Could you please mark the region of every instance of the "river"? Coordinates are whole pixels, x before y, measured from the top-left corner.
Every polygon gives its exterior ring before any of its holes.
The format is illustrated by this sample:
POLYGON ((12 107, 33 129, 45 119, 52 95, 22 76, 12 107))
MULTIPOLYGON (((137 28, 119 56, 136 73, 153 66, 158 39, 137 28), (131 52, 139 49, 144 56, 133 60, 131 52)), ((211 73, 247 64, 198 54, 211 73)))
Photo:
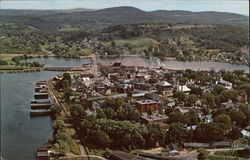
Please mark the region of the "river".
POLYGON ((51 121, 49 117, 44 117, 30 118, 29 114, 30 104, 30 100, 33 99, 34 93, 35 82, 39 80, 45 80, 60 73, 58 72, 41 71, 43 72, 30 72, 20 73, 4 74, 0 74, 1 82, 1 134, 1 142, 2 158, 5 160, 32 160, 36 159, 35 154, 36 148, 40 146, 48 140, 52 136, 53 130, 51 126, 51 121))
MULTIPOLYGON (((1 86, 1 128, 2 156, 4 160, 34 160, 36 148, 44 143, 52 136, 53 130, 51 127, 51 121, 49 117, 30 118, 29 113, 29 104, 31 99, 33 99, 35 82, 39 80, 45 80, 60 73, 61 72, 40 71, 42 72, 32 72, 5 74, 0 74, 1 86)), ((183 69, 206 70, 213 69, 217 71, 223 69, 231 71, 238 69, 242 69, 249 72, 248 66, 240 65, 235 65, 226 63, 212 62, 190 62, 168 61, 161 61, 155 58, 148 59, 139 57, 123 57, 121 58, 104 58, 102 59, 98 58, 97 61, 103 61, 107 62, 116 61, 121 62, 126 65, 145 65, 153 67, 160 66, 160 65, 171 69, 183 69)), ((85 63, 92 62, 88 59, 76 59, 54 58, 32 58, 25 61, 37 61, 46 65, 47 66, 64 66, 68 67, 79 66, 85 63)))
MULTIPOLYGON (((217 62, 184 62, 180 61, 168 60, 161 61, 160 59, 156 58, 152 58, 132 57, 118 57, 116 58, 97 58, 98 62, 102 61, 109 62, 122 62, 122 64, 127 65, 131 65, 146 66, 155 67, 162 66, 169 69, 176 69, 181 70, 185 69, 200 70, 210 70, 212 69, 216 71, 223 70, 231 71, 238 70, 243 70, 248 73, 249 73, 249 67, 246 65, 239 65, 227 63, 217 62)), ((91 62, 90 59, 77 59, 57 58, 34 58, 26 60, 28 62, 37 61, 48 66, 81 66, 82 64, 91 62)))

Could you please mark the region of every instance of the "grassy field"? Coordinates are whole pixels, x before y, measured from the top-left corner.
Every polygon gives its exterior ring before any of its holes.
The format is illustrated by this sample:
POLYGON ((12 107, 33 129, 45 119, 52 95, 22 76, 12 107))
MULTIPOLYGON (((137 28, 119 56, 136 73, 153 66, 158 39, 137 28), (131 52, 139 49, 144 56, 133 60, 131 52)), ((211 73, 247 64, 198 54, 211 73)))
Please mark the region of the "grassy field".
POLYGON ((14 56, 18 56, 15 54, 10 54, 8 55, 4 54, 0 54, 0 60, 3 60, 7 62, 9 66, 10 65, 14 65, 16 63, 12 61, 12 59, 14 56))
POLYGON ((134 38, 121 40, 116 40, 115 42, 117 46, 122 46, 127 45, 131 47, 132 47, 133 52, 134 51, 142 51, 149 48, 151 46, 153 46, 158 43, 158 42, 152 39, 143 37, 138 37, 134 38))

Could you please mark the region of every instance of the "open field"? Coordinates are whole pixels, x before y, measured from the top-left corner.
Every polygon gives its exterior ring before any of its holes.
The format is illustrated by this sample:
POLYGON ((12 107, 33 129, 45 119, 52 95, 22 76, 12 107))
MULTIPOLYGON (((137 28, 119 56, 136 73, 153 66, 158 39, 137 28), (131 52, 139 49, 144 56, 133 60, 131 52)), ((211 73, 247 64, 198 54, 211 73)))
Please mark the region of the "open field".
POLYGON ((139 52, 137 51, 142 51, 148 49, 149 47, 154 45, 158 43, 158 42, 149 38, 141 37, 135 37, 135 38, 120 40, 116 40, 115 42, 117 46, 122 46, 127 45, 133 48, 131 49, 135 51, 139 52))

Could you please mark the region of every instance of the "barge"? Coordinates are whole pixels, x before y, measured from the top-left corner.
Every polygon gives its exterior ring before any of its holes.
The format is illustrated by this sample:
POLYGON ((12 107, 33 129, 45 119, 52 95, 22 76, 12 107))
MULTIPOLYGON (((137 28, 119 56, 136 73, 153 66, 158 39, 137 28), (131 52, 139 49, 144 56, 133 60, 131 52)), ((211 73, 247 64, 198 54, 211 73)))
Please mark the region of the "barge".
POLYGON ((35 93, 34 96, 35 99, 48 99, 48 93, 35 93))
POLYGON ((51 103, 31 103, 31 105, 30 105, 32 110, 35 109, 50 109, 51 107, 51 103))
POLYGON ((31 100, 31 104, 44 104, 51 103, 51 100, 49 99, 34 99, 36 100, 31 100))
POLYGON ((42 116, 50 116, 51 114, 51 110, 49 109, 37 109, 35 110, 31 109, 30 111, 30 115, 31 117, 42 116))

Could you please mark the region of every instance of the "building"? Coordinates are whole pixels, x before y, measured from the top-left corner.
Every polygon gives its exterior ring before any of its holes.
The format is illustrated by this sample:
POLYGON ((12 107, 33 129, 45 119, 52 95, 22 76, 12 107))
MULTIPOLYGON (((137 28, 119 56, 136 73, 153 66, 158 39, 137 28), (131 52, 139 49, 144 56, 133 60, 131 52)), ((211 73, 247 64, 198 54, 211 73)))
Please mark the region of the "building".
POLYGON ((233 86, 232 83, 229 82, 222 79, 222 78, 218 81, 216 81, 216 85, 220 85, 224 87, 229 90, 232 89, 233 86))
POLYGON ((147 100, 142 100, 136 101, 136 105, 138 106, 142 113, 143 112, 148 112, 151 108, 155 111, 159 110, 158 109, 158 102, 154 101, 155 100, 145 99, 147 100))
POLYGON ((163 123, 167 122, 169 117, 168 116, 156 113, 153 113, 151 116, 146 113, 142 113, 142 116, 139 118, 141 118, 141 122, 147 124, 162 123, 163 123))
POLYGON ((161 155, 164 156, 175 155, 179 155, 180 154, 180 150, 179 147, 172 143, 171 144, 167 146, 167 149, 161 150, 161 155))
POLYGON ((166 81, 162 81, 158 83, 157 84, 157 91, 158 93, 170 96, 174 95, 173 94, 172 89, 172 85, 166 81))
POLYGON ((177 86, 177 91, 180 91, 186 93, 190 93, 191 89, 189 88, 185 85, 182 86, 180 85, 177 86))

